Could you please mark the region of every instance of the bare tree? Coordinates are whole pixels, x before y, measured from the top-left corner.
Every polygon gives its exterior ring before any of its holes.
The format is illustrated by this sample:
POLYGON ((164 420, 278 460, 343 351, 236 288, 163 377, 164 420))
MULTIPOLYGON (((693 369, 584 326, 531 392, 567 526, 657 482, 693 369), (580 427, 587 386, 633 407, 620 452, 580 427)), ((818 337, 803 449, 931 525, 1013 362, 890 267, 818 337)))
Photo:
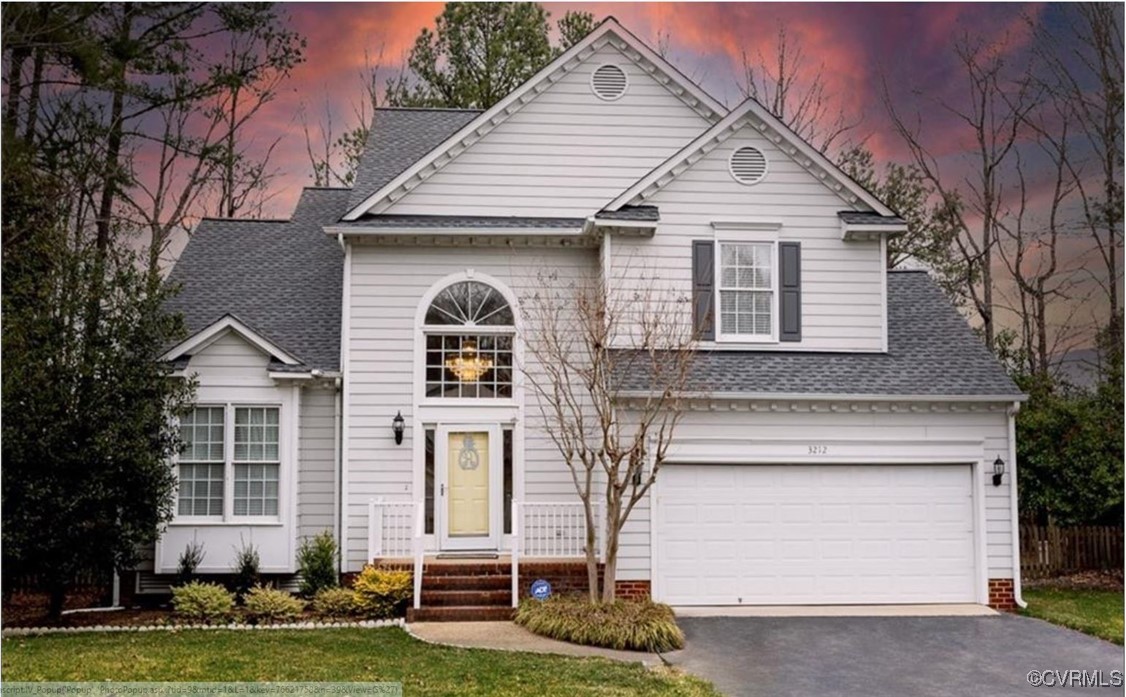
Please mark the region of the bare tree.
POLYGON ((791 40, 785 24, 780 23, 773 54, 767 57, 761 51, 753 58, 744 50, 742 54, 742 74, 738 86, 744 97, 752 97, 799 136, 819 151, 825 154, 861 122, 849 120, 842 108, 837 107, 825 81, 823 63, 812 69, 806 64, 807 57, 801 44, 791 40))
POLYGON ((1018 316, 1025 368, 1029 373, 1047 377, 1066 355, 1070 342, 1076 340, 1076 311, 1060 319, 1052 320, 1049 310, 1075 300, 1078 270, 1066 267, 1060 253, 1060 244, 1073 230, 1068 221, 1065 207, 1078 187, 1069 170, 1069 125, 1065 115, 1067 105, 1055 99, 1047 99, 1041 108, 1028 115, 1028 124, 1037 134, 1037 151, 1051 163, 1051 193, 1047 212, 1041 216, 1032 215, 1029 209, 1029 188, 1021 150, 1015 151, 1015 173, 1018 186, 1017 207, 998 217, 999 242, 997 246, 1000 256, 1016 286, 1017 306, 1012 308, 1018 316))
POLYGON ((940 100, 935 106, 963 124, 974 142, 973 156, 974 166, 970 174, 960 178, 943 175, 937 158, 922 134, 923 116, 916 114, 912 123, 896 108, 885 79, 883 84, 882 99, 896 132, 907 147, 914 165, 935 191, 960 232, 954 239, 954 248, 961 261, 962 277, 959 284, 981 321, 986 344, 992 350, 996 331, 994 300, 995 286, 993 263, 999 233, 998 222, 1006 208, 1003 178, 1010 165, 1028 115, 1038 102, 1039 92, 1022 76, 1010 77, 1004 55, 999 47, 987 45, 984 40, 964 37, 955 44, 955 51, 965 73, 968 88, 962 106, 940 100))
POLYGON ((1094 276, 1108 299, 1112 329, 1108 334, 1121 345, 1122 333, 1120 322, 1122 307, 1119 291, 1122 274, 1120 258, 1123 247, 1123 118, 1124 114, 1122 8, 1111 3, 1084 3, 1068 7, 1060 28, 1033 23, 1036 41, 1032 42, 1048 71, 1039 84, 1068 108, 1063 118, 1073 124, 1088 152, 1079 155, 1073 147, 1066 160, 1082 207, 1084 225, 1093 242, 1105 272, 1094 276))
POLYGON ((525 343, 530 360, 521 369, 539 407, 543 430, 560 452, 584 507, 586 523, 586 556, 591 602, 614 600, 620 534, 632 511, 647 495, 667 458, 673 434, 685 408, 685 396, 697 340, 690 321, 685 315, 686 302, 661 289, 654 280, 639 279, 633 290, 611 289, 598 277, 565 282, 552 273, 541 274, 537 289, 522 301, 525 343), (604 576, 599 593, 596 540, 596 501, 604 506, 604 576), (629 391, 625 375, 642 376, 647 387, 636 394, 629 391))
POLYGON ((311 130, 306 107, 302 106, 301 119, 307 154, 312 170, 314 185, 322 187, 339 186, 351 187, 354 183, 356 170, 370 134, 374 112, 382 102, 379 84, 383 63, 383 45, 373 59, 369 51, 365 49, 363 69, 358 73, 362 84, 362 97, 352 102, 352 121, 355 125, 346 129, 339 137, 335 134, 334 115, 326 93, 324 99, 323 114, 314 128, 316 133, 311 130))

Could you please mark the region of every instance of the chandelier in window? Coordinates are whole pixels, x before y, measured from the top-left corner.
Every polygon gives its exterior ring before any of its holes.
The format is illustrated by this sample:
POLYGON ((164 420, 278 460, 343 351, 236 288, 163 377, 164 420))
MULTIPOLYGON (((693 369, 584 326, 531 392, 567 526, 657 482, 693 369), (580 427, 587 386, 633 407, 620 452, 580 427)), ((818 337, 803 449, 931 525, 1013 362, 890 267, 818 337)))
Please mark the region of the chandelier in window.
POLYGON ((476 382, 494 366, 491 358, 482 356, 478 353, 476 341, 471 339, 466 339, 463 343, 459 354, 447 359, 445 363, 446 367, 462 382, 476 382))

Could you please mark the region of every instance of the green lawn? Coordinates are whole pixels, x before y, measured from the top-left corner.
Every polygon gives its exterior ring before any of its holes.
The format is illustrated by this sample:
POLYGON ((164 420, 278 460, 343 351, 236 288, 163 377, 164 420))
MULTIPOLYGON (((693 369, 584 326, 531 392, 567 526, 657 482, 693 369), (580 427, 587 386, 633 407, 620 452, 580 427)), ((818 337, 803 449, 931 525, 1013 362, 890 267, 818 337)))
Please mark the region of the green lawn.
POLYGON ((533 695, 537 697, 587 695, 717 696, 710 684, 690 676, 602 659, 581 659, 535 654, 439 647, 419 642, 398 628, 342 629, 296 631, 198 631, 59 635, 4 638, 1 664, 6 681, 308 681, 403 682, 405 695, 533 695))
POLYGON ((1029 606, 1022 613, 1111 641, 1122 646, 1124 639, 1124 608, 1123 593, 1119 591, 1041 588, 1024 590, 1023 597, 1029 606))

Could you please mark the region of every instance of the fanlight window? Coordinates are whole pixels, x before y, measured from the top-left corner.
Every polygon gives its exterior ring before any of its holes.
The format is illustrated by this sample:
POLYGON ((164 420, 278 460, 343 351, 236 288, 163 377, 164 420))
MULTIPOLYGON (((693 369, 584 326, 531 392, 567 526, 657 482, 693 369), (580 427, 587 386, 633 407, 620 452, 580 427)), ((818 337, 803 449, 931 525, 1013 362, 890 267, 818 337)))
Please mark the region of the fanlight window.
POLYGON ((501 293, 487 284, 475 281, 461 281, 443 289, 428 308, 425 318, 426 348, 426 397, 431 398, 456 398, 469 399, 508 398, 512 397, 514 321, 513 311, 501 293))

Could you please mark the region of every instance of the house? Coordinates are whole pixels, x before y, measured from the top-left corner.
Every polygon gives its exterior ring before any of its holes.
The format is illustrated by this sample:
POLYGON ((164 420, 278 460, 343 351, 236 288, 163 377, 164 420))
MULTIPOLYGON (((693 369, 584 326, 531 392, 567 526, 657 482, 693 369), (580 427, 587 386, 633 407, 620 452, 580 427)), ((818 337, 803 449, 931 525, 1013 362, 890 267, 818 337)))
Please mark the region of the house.
MULTIPOLYGON (((557 590, 582 586, 583 525, 570 477, 521 378, 521 300, 546 268, 561 282, 589 273, 625 283, 631 260, 641 260, 691 299, 702 337, 691 377, 691 400, 655 489, 623 530, 617 584, 624 595, 648 595, 673 605, 979 603, 1010 609, 1020 600, 1013 417, 1024 397, 925 272, 885 271, 886 240, 906 227, 895 214, 751 99, 730 111, 610 18, 489 110, 379 109, 353 189, 305 189, 290 220, 204 220, 170 275, 184 286, 172 309, 183 312, 192 335, 166 354, 180 374, 198 379, 198 408, 181 423, 190 445, 175 465, 180 478, 176 515, 135 582, 140 593, 161 586, 189 541, 206 546, 201 573, 228 573, 239 541, 257 545, 264 573, 293 574, 300 539, 330 529, 340 543, 342 574, 377 558, 424 568, 417 617, 500 617, 534 577, 553 579, 557 590)), ((639 397, 649 388, 640 371, 622 377, 639 397)))

